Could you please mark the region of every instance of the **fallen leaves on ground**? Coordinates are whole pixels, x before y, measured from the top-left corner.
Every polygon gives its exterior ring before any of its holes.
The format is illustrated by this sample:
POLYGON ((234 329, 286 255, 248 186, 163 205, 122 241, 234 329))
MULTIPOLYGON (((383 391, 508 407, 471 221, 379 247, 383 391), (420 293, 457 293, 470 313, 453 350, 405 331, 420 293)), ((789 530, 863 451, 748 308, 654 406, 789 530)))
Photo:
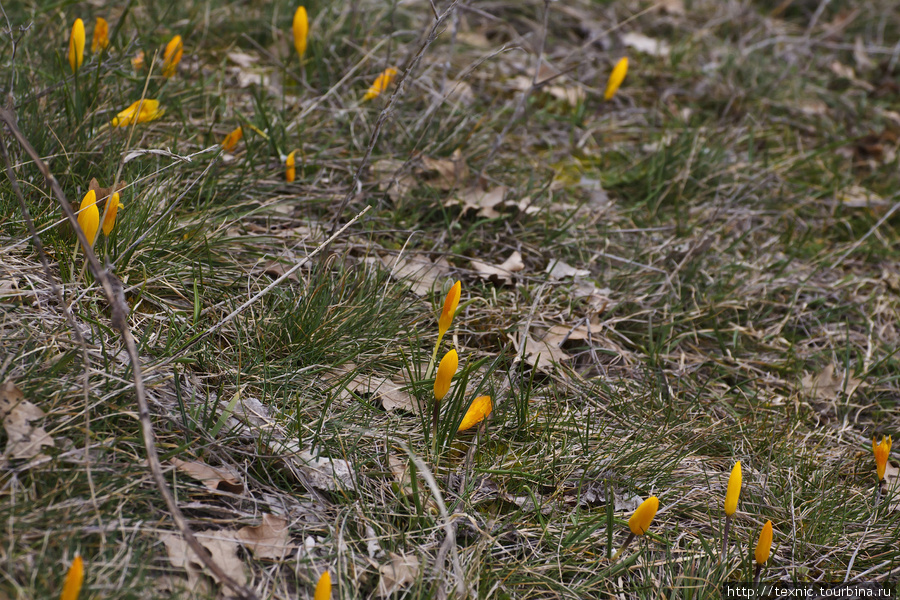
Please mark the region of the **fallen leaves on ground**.
POLYGON ((420 565, 417 557, 389 552, 390 562, 379 566, 379 573, 380 577, 375 595, 381 598, 387 597, 397 592, 415 582, 418 576, 420 565))
POLYGON ((504 262, 499 265, 491 265, 474 259, 470 261, 472 267, 479 276, 498 285, 511 285, 513 282, 513 273, 523 270, 525 266, 521 255, 518 251, 514 251, 504 262))
POLYGON ((461 185, 469 176, 469 170, 461 151, 458 147, 449 158, 439 158, 423 157, 422 162, 429 185, 447 191, 461 185))
POLYGON ((458 205, 462 206, 462 215, 472 210, 476 211, 476 215, 487 218, 496 218, 502 215, 495 208, 503 203, 507 189, 505 186, 498 186, 488 190, 483 190, 479 187, 473 187, 462 190, 455 195, 444 201, 444 206, 448 207, 458 205))
POLYGON ((648 55, 658 57, 667 57, 670 52, 670 46, 664 41, 658 40, 637 32, 632 32, 622 35, 622 43, 627 47, 648 55))
POLYGON ((836 375, 834 364, 829 364, 818 374, 807 374, 802 378, 801 385, 804 392, 810 397, 820 400, 833 401, 842 393, 851 396, 864 381, 848 375, 845 388, 844 377, 836 375))
POLYGON ((177 458, 173 458, 169 460, 178 470, 201 482, 210 490, 223 491, 238 494, 242 493, 244 488, 243 484, 238 476, 232 472, 226 467, 213 467, 205 463, 198 461, 184 461, 177 458))
POLYGON ((444 257, 440 257, 437 261, 433 262, 426 256, 421 254, 406 254, 398 258, 388 255, 380 257, 385 267, 391 270, 391 274, 394 279, 407 282, 411 286, 411 290, 418 296, 426 296, 431 294, 432 290, 440 286, 436 283, 450 274, 450 264, 444 257))
POLYGON ((263 559, 282 560, 293 551, 296 546, 290 542, 288 523, 286 519, 269 514, 263 514, 262 524, 255 526, 246 526, 236 532, 236 536, 253 554, 256 559, 263 559))
POLYGON ((43 427, 31 425, 30 421, 35 421, 44 418, 44 413, 39 407, 25 399, 24 395, 12 381, 6 381, 0 388, 0 418, 7 433, 8 439, 3 458, 20 459, 29 459, 39 455, 42 447, 47 446, 53 447, 55 443, 52 437, 45 431, 43 427))
MULTIPOLYGON (((247 582, 247 576, 244 564, 237 556, 238 544, 233 530, 221 530, 221 531, 197 533, 195 535, 200 543, 209 553, 209 557, 238 583, 245 586, 247 582)), ((165 544, 170 562, 173 567, 185 569, 188 577, 188 588, 195 590, 202 585, 203 564, 188 546, 180 533, 167 533, 162 535, 160 539, 165 544)), ((213 573, 208 573, 213 579, 220 583, 213 573)))
POLYGON ((548 264, 546 270, 551 279, 558 280, 569 277, 584 277, 590 275, 590 271, 573 267, 565 262, 560 260, 551 260, 548 264))
POLYGON ((533 332, 525 337, 524 344, 524 349, 522 344, 523 333, 522 332, 516 337, 510 337, 514 345, 517 355, 523 358, 531 366, 546 372, 552 370, 555 363, 560 363, 572 358, 556 344, 554 344, 551 338, 550 344, 542 338, 537 337, 537 332, 533 332))

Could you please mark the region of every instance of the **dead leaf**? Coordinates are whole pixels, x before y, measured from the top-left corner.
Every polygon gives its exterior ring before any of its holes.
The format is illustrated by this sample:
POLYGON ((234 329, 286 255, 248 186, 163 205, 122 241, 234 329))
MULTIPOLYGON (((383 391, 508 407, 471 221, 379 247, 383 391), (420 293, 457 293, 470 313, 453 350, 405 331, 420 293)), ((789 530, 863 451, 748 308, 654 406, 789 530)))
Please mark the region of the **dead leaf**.
POLYGON ((577 269, 560 260, 554 260, 549 263, 545 272, 548 273, 551 279, 557 280, 569 277, 582 277, 590 275, 590 271, 582 269, 577 269))
POLYGON ((240 67, 247 68, 258 62, 258 57, 237 51, 231 51, 226 54, 227 58, 240 67))
POLYGON ((416 399, 410 394, 402 389, 403 385, 386 378, 375 376, 369 376, 358 374, 346 384, 348 389, 359 394, 373 394, 375 399, 381 402, 382 407, 388 412, 398 409, 418 414, 418 407, 416 399))
POLYGON ((401 172, 405 165, 404 161, 393 159, 382 159, 374 162, 371 167, 373 174, 378 181, 378 190, 385 192, 392 201, 397 202, 402 198, 406 197, 415 187, 417 182, 411 174, 407 172, 401 172))
POLYGON ((835 375, 835 368, 833 364, 829 364, 817 375, 810 374, 803 376, 801 384, 803 391, 809 396, 821 400, 834 401, 840 393, 845 393, 849 398, 861 384, 862 380, 855 378, 851 375, 848 375, 845 388, 843 377, 835 375))
POLYGON ((490 265, 474 259, 470 261, 472 266, 481 277, 498 285, 511 285, 513 281, 513 273, 523 270, 525 266, 521 255, 518 251, 514 251, 503 263, 497 266, 490 265))
POLYGON ((877 65, 869 56, 867 52, 861 35, 857 35, 855 39, 853 51, 854 60, 855 60, 857 68, 861 71, 867 71, 872 69, 877 65))
POLYGON ((458 147, 453 153, 449 159, 438 159, 427 157, 422 157, 422 162, 425 170, 424 175, 428 178, 428 183, 434 187, 447 191, 458 187, 469 177, 469 170, 461 151, 458 147))
POLYGON ((503 203, 507 188, 504 186, 497 186, 490 190, 483 190, 479 187, 474 187, 462 190, 454 196, 447 199, 444 203, 446 207, 457 205, 462 205, 462 214, 466 214, 469 210, 475 210, 477 216, 488 218, 496 218, 501 216, 501 213, 496 210, 497 206, 503 203))
POLYGON ((421 296, 429 295, 435 287, 438 280, 447 277, 450 272, 450 264, 444 257, 440 257, 436 262, 432 263, 428 257, 420 254, 402 255, 398 261, 395 257, 387 255, 379 257, 386 268, 391 269, 391 274, 394 279, 407 281, 416 295, 421 296))
POLYGON ((632 32, 622 35, 622 41, 625 46, 649 55, 659 57, 665 57, 669 55, 670 51, 670 47, 666 42, 654 39, 637 32, 632 32))
POLYGON ((557 345, 547 342, 542 339, 537 339, 536 334, 528 335, 525 340, 524 350, 523 351, 521 338, 523 337, 521 333, 518 337, 512 339, 517 355, 524 358, 527 363, 538 369, 546 372, 552 370, 555 363, 560 363, 571 358, 557 345))
MULTIPOLYGON (((209 553, 210 558, 239 584, 244 586, 247 582, 247 577, 244 565, 237 555, 238 546, 234 530, 222 530, 215 532, 204 532, 195 534, 199 542, 209 553)), ((186 569, 188 576, 189 583, 196 583, 203 568, 203 564, 188 546, 179 533, 168 533, 162 535, 161 539, 166 546, 169 560, 173 567, 186 569)), ((208 573, 213 579, 220 583, 213 573, 208 573)))
POLYGON ((376 597, 387 597, 397 592, 415 582, 418 576, 419 568, 419 562, 417 557, 389 552, 390 562, 379 567, 380 579, 375 593, 376 597))
POLYGON ((98 202, 102 202, 114 192, 121 192, 125 187, 125 183, 120 181, 115 185, 115 189, 112 187, 106 188, 100 187, 97 178, 92 178, 89 183, 89 190, 94 190, 98 202))
POLYGON ((9 438, 3 456, 15 459, 29 459, 39 455, 43 446, 56 446, 53 438, 41 427, 32 426, 29 422, 41 419, 45 416, 43 411, 37 406, 25 399, 24 395, 12 381, 6 381, 0 388, 0 418, 9 438))
POLYGON ((246 526, 236 532, 236 537, 251 550, 255 558, 264 559, 283 560, 296 546, 290 543, 288 520, 269 514, 263 514, 262 524, 255 526, 246 526))
POLYGON ((196 461, 184 461, 177 458, 173 458, 169 460, 178 470, 201 482, 210 490, 223 491, 238 494, 242 493, 244 488, 240 478, 225 467, 213 467, 202 462, 196 461))
POLYGON ((399 485, 402 492, 406 495, 411 495, 413 492, 411 485, 412 482, 408 458, 402 458, 392 454, 388 456, 389 466, 391 471, 399 485))

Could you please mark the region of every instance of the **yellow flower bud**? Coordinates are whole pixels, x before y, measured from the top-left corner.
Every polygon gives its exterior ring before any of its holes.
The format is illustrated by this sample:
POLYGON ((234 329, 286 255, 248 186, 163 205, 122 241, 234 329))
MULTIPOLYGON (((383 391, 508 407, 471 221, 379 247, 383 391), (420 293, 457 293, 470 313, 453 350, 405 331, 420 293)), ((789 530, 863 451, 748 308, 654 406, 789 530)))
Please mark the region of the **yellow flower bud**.
POLYGON ((106 215, 103 221, 102 228, 104 235, 109 236, 114 226, 119 206, 121 206, 118 192, 116 192, 111 194, 107 201, 109 207, 106 211, 106 215))
POLYGON ((450 387, 452 378, 458 367, 458 355, 455 348, 446 353, 439 365, 434 385, 434 395, 438 401, 442 400, 448 392, 450 387))
POLYGON ((770 556, 771 547, 773 539, 773 530, 772 523, 769 519, 762 528, 755 551, 755 559, 758 565, 764 565, 770 556))
POLYGON ((490 396, 481 396, 474 399, 471 405, 458 428, 458 432, 464 431, 478 424, 486 418, 492 412, 492 404, 490 396))
POLYGON ((447 294, 439 320, 439 337, 442 337, 448 330, 452 322, 459 303, 461 292, 461 285, 460 281, 456 281, 447 294))
POLYGON ((286 162, 286 171, 285 173, 287 182, 291 182, 295 181, 296 174, 295 163, 295 155, 296 151, 292 151, 287 157, 286 162))
POLYGON ((96 204, 97 200, 95 191, 91 189, 87 192, 82 201, 80 207, 77 221, 79 226, 85 234, 89 244, 93 245, 99 226, 99 212, 96 204))
POLYGON ((181 35, 175 35, 168 43, 164 51, 163 60, 162 75, 167 78, 171 77, 175 74, 177 65, 179 64, 183 54, 183 45, 181 35))
POLYGON ((85 30, 83 21, 79 18, 74 22, 70 35, 68 54, 68 61, 73 72, 76 72, 81 66, 83 62, 85 42, 85 30))
POLYGON ((83 583, 84 573, 83 561, 81 556, 76 556, 73 561, 68 570, 61 595, 59 600, 77 600, 83 583))
POLYGON ((308 16, 305 7, 301 6, 297 8, 294 16, 292 28, 295 48, 301 60, 305 53, 307 46, 307 40, 309 27, 308 22, 308 16))
POLYGON ((227 135, 226 138, 222 141, 221 145, 224 151, 229 152, 233 150, 242 138, 243 134, 242 127, 239 126, 227 135))
POLYGON ((651 496, 640 504, 628 521, 629 527, 632 533, 639 536, 644 535, 648 529, 654 518, 659 506, 659 502, 657 497, 651 496))
POLYGON ((375 98, 387 89, 397 74, 397 70, 391 67, 384 70, 376 79, 363 98, 364 102, 375 98))
POLYGON ((878 481, 883 481, 892 443, 891 436, 883 436, 880 444, 876 444, 874 436, 873 439, 873 450, 875 458, 878 481))
POLYGON ((314 600, 330 600, 332 593, 332 585, 329 571, 325 570, 321 575, 316 587, 314 594, 314 600))
POLYGON ((623 57, 618 62, 611 73, 609 78, 604 96, 604 100, 610 100, 615 94, 625 78, 628 68, 628 61, 627 57, 623 57))
POLYGON ((121 112, 111 121, 111 125, 115 127, 124 127, 136 123, 141 123, 154 120, 160 117, 165 113, 165 109, 159 109, 159 101, 151 99, 144 99, 137 101, 121 112))
POLYGON ((108 23, 103 17, 98 17, 93 34, 92 39, 91 51, 95 54, 108 47, 110 42, 109 37, 109 30, 108 23))
POLYGON ((726 515, 730 517, 736 512, 742 483, 742 475, 740 461, 737 461, 730 475, 726 492, 726 497, 724 506, 726 515))

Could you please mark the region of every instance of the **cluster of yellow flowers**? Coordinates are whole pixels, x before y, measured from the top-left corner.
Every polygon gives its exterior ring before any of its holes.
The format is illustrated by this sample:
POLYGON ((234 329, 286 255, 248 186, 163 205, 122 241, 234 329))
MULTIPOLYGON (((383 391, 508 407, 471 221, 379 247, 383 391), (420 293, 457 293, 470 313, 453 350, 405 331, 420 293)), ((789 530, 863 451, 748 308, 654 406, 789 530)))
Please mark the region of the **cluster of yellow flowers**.
MULTIPOLYGON (((101 227, 100 222, 100 212, 97 206, 98 199, 95 189, 89 189, 82 200, 78 212, 78 224, 84 233, 91 246, 95 243, 98 231, 101 227)), ((118 191, 113 191, 108 197, 104 211, 105 215, 103 219, 102 228, 104 235, 109 236, 114 227, 118 210, 121 205, 118 191)))

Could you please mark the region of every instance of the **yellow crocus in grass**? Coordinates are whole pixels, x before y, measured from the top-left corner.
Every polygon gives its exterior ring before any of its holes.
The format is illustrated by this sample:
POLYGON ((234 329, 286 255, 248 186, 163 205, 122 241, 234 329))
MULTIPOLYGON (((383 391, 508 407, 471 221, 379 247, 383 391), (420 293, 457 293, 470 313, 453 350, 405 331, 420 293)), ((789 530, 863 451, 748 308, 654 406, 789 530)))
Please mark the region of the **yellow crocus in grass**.
POLYGON ((292 27, 295 48, 301 60, 302 60, 307 48, 307 40, 309 28, 308 21, 308 16, 305 7, 299 6, 295 12, 292 27))
POLYGON ((99 212, 96 204, 97 200, 95 191, 91 189, 87 192, 82 201, 80 207, 77 221, 89 243, 92 246, 99 227, 99 212))
POLYGON ((439 365, 434 384, 434 392, 435 398, 439 401, 444 398, 450 389, 451 381, 458 368, 458 355, 455 349, 452 349, 444 356, 439 365))
POLYGON ((329 571, 325 570, 321 575, 315 589, 314 596, 314 600, 329 600, 332 595, 332 584, 329 571))
POLYGON ((105 209, 106 215, 102 224, 102 228, 104 235, 109 236, 115 224, 118 209, 121 205, 118 192, 114 192, 107 200, 109 207, 105 209))
POLYGON ((726 515, 730 517, 736 512, 742 483, 741 461, 737 461, 732 470, 728 482, 724 507, 726 515))
POLYGON ((108 47, 110 42, 109 37, 109 28, 108 23, 103 17, 98 17, 94 29, 92 39, 91 52, 95 54, 108 47))
POLYGON ((763 527, 760 534, 755 550, 755 558, 756 564, 753 583, 755 586, 758 582, 762 567, 767 561, 770 555, 773 538, 773 529, 771 521, 769 519, 763 527))
POLYGON ((655 496, 651 496, 641 503, 631 516, 628 522, 629 528, 634 535, 644 535, 648 530, 659 508, 659 499, 655 496))
POLYGON ((628 70, 628 61, 627 57, 623 57, 618 61, 610 75, 604 95, 604 100, 610 100, 615 94, 623 82, 628 70))
POLYGON ((59 600, 77 600, 83 583, 84 573, 83 561, 80 555, 75 557, 67 573, 61 595, 59 600))
POLYGON ((461 281, 456 281, 447 294, 439 320, 439 338, 443 337, 451 325, 459 303, 461 294, 461 281))
POLYGON ((68 61, 73 72, 77 72, 83 63, 85 42, 85 29, 82 19, 78 18, 75 21, 71 30, 68 51, 68 61))
POLYGON ((458 428, 458 432, 467 430, 480 423, 491 413, 492 409, 491 396, 481 396, 474 399, 458 428))
POLYGON ((124 127, 136 123, 142 123, 154 120, 160 117, 165 113, 165 109, 160 109, 158 100, 148 99, 144 99, 137 101, 121 112, 111 121, 111 125, 117 127, 124 127))
POLYGON ((891 436, 883 436, 880 444, 876 444, 874 436, 873 439, 873 452, 875 457, 878 480, 880 482, 884 479, 887 463, 889 456, 892 443, 891 436))
POLYGON ((397 70, 391 67, 384 70, 376 79, 363 98, 363 102, 376 98, 387 89, 397 74, 397 70))
POLYGON ((162 75, 167 78, 171 77, 175 74, 177 65, 179 64, 183 54, 183 45, 181 35, 175 35, 168 43, 164 51, 163 60, 162 75))
POLYGON ((242 127, 239 126, 227 135, 221 144, 224 151, 229 152, 233 150, 238 143, 243 137, 243 132, 242 127))
POLYGON ((761 531, 755 550, 755 560, 758 565, 764 565, 767 561, 770 555, 773 538, 773 528, 771 520, 767 520, 761 531))
POLYGON ((295 160, 295 155, 296 151, 292 151, 287 157, 286 162, 286 167, 285 176, 287 182, 294 182, 296 177, 295 160))
POLYGON ((655 496, 651 496, 641 503, 629 519, 628 523, 630 531, 629 535, 621 547, 611 559, 616 560, 629 546, 636 536, 643 536, 648 530, 659 508, 659 499, 655 496))

